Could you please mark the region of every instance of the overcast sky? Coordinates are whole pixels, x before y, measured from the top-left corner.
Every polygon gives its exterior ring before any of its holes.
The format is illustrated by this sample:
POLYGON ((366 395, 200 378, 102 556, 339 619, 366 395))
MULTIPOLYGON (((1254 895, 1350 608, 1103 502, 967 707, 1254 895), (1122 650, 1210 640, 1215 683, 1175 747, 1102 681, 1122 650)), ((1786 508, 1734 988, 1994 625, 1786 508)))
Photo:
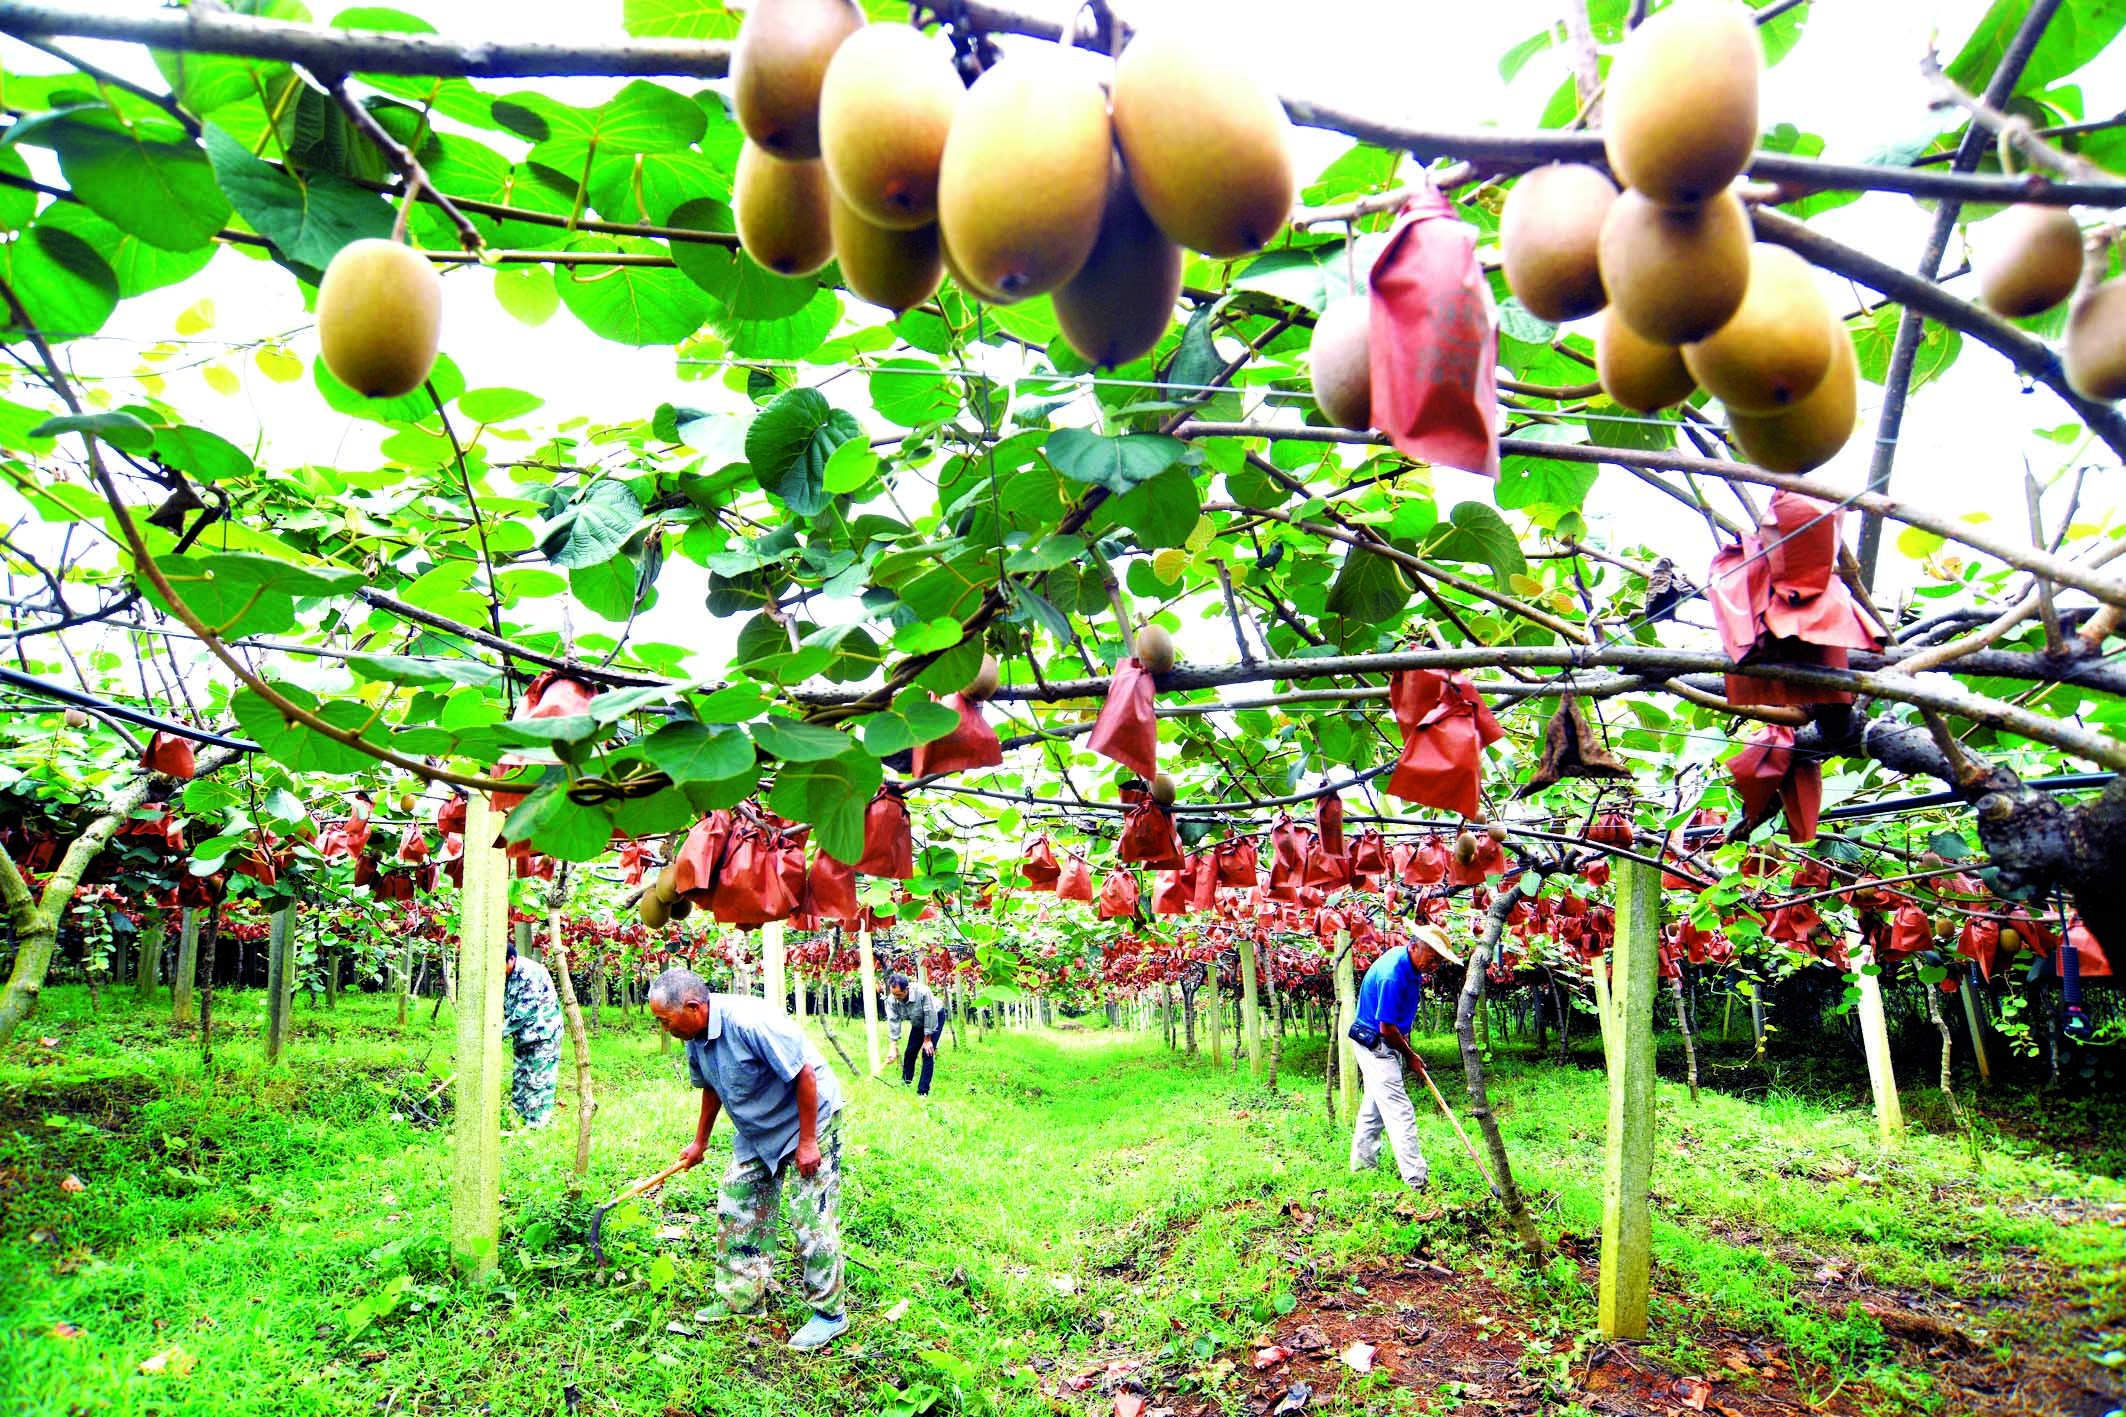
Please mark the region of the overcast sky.
MULTIPOLYGON (((1510 87, 1499 78, 1496 57, 1558 15, 1555 0, 1497 0, 1475 5, 1386 0, 1310 0, 1299 26, 1288 2, 1220 0, 1221 22, 1238 29, 1277 86, 1432 127, 1530 127, 1565 72, 1562 51, 1537 57, 1510 87)), ((1946 57, 1985 8, 1983 0, 1816 0, 1801 46, 1771 74, 1764 104, 1766 125, 1789 119, 1826 138, 1830 156, 1852 160, 1939 126, 1916 64, 1936 29, 1946 57)), ((681 381, 670 348, 632 350, 592 337, 564 310, 533 332, 504 313, 484 288, 487 273, 460 269, 449 276, 445 346, 472 386, 515 386, 549 397, 544 416, 611 421, 647 416, 660 402, 743 405, 715 383, 681 381)), ((2024 393, 1997 354, 1969 345, 1952 372, 1913 399, 1898 454, 1898 490, 1930 503, 2022 522, 2020 477, 2027 454, 2042 478, 2056 472, 2066 451, 2031 434, 2072 420, 2049 392, 2024 393)), ((181 310, 209 298, 215 322, 199 339, 246 342, 307 326, 295 282, 279 269, 224 250, 199 278, 124 304, 99 338, 72 346, 81 370, 123 377, 139 367, 138 350, 168 336, 181 310)), ((371 464, 384 429, 330 412, 305 379, 283 386, 240 358, 227 365, 242 381, 235 396, 213 392, 199 371, 170 376, 166 397, 190 417, 249 449, 264 438, 263 461, 371 464)), ((1587 504, 1599 540, 1692 548, 1678 559, 1695 576, 1706 558, 1702 525, 1628 476, 1605 472, 1587 504)), ((737 622, 713 622, 700 613, 701 572, 676 557, 663 571, 661 604, 635 627, 638 637, 698 646, 697 673, 719 672, 737 622)), ((1826 230, 1901 266, 1912 264, 1930 217, 1905 199, 1873 197, 1821 219, 1826 230)), ((565 39, 620 32, 618 0, 515 0, 508 8, 511 39, 565 39)), ((416 8, 447 34, 492 38, 496 6, 483 0, 429 0, 416 8)), ((1862 386, 1862 429, 1824 476, 1847 486, 1863 479, 1880 389, 1862 386)), ((2082 77, 2090 114, 2126 108, 2122 58, 2114 51, 2082 77)), ((1301 170, 1308 176, 1348 148, 1342 136, 1301 130, 1301 170)), ((82 54, 154 83, 139 49, 82 43, 82 54)), ((596 102, 609 81, 541 81, 527 85, 574 103, 596 102)), ((53 68, 46 57, 0 40, 0 62, 19 72, 53 68)), ((1461 474, 1440 474, 1441 506, 1489 492, 1461 474)), ((2115 473, 2093 482, 2082 516, 2110 511, 2117 493, 2115 473)), ((1892 597, 1919 573, 1886 546, 1885 580, 1892 597)), ((1231 643, 1222 630, 1184 637, 1207 657, 1230 657, 1231 643)), ((1134 0, 1123 13, 1140 15, 1177 0, 1134 0)), ((1840 310, 1853 307, 1855 292, 1830 279, 1840 310)), ((316 345, 306 329, 291 344, 307 361, 316 345)), ((1037 7, 1060 14, 1076 6, 1048 0, 1037 7)), ((506 135, 481 133, 482 142, 506 148, 506 135)))

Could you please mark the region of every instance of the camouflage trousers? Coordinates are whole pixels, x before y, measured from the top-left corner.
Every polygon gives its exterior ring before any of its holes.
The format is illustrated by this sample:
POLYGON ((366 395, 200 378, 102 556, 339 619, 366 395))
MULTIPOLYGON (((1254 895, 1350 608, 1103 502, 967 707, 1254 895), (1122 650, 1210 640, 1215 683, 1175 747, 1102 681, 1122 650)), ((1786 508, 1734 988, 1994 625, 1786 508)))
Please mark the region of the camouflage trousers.
POLYGON ((511 1102, 528 1127, 542 1127, 548 1124, 554 1109, 560 1056, 559 1039, 519 1040, 515 1048, 511 1090, 511 1102))
POLYGON ((841 1177, 839 1117, 835 1116, 820 1131, 816 1140, 823 1160, 817 1174, 807 1179, 798 1173, 793 1156, 775 1169, 759 1158, 731 1162, 719 1189, 716 1291, 725 1308, 736 1314, 759 1309, 772 1276, 779 1206, 787 1190, 790 1228, 801 1267, 806 1300, 816 1312, 840 1313, 845 1282, 838 1217, 841 1177))

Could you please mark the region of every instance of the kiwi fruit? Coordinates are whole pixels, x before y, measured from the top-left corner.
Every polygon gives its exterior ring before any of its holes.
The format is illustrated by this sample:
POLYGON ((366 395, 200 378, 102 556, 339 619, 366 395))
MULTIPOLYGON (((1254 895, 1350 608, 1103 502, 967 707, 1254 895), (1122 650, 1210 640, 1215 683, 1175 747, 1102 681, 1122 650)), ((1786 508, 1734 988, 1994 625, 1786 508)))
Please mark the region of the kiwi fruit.
POLYGON ((64 725, 70 729, 80 729, 86 727, 89 721, 88 713, 77 707, 69 707, 64 710, 63 717, 64 725))
POLYGON ((1473 832, 1465 828, 1457 835, 1453 847, 1453 853, 1457 861, 1464 867, 1472 865, 1477 857, 1479 849, 1478 839, 1473 832))
POLYGON ((1011 302, 980 286, 971 279, 955 258, 942 224, 938 228, 940 253, 944 269, 959 289, 976 300, 992 304, 1007 304, 1011 302))
POLYGON ((938 209, 944 242, 973 287, 1006 303, 1060 289, 1085 265, 1099 237, 1110 175, 1112 136, 1105 95, 1079 52, 1044 49, 1008 54, 969 89, 948 135, 939 178, 938 209))
POLYGON ((1371 427, 1370 380, 1370 296, 1361 293, 1332 300, 1318 317, 1308 350, 1314 396, 1324 416, 1338 427, 1362 429, 1371 427))
POLYGON ((398 800, 399 810, 403 813, 412 813, 416 808, 418 800, 417 795, 411 792, 406 792, 401 794, 398 800))
POLYGON ((993 655, 985 652, 982 658, 980 667, 975 677, 962 691, 962 696, 971 702, 984 702, 991 698, 1000 686, 1000 672, 998 663, 993 655))
POLYGON ((742 146, 736 165, 732 204, 741 247, 764 268, 786 276, 802 276, 821 270, 833 257, 831 195, 823 167, 817 160, 787 161, 749 141, 742 146))
POLYGON ((676 863, 667 863, 655 878, 650 891, 657 897, 661 904, 668 906, 679 899, 679 894, 676 884, 676 863))
POLYGON ((692 914, 694 909, 694 904, 691 900, 683 898, 672 901, 667 909, 670 920, 674 923, 682 922, 692 914))
POLYGON ((1607 175, 1588 165, 1551 164, 1529 171, 1513 185, 1501 214, 1499 228, 1504 270, 1509 288, 1525 308, 1542 319, 1560 323, 1593 315, 1606 304, 1597 250, 1603 220, 1618 191, 1607 175))
POLYGON ((2070 386, 2083 397, 2098 401, 2112 401, 2126 396, 2126 280, 2113 279, 2082 290, 2075 298, 2068 317, 2063 347, 2064 369, 2070 386))
POLYGON ((1858 413, 1858 370, 1852 343, 1841 329, 1835 333, 1830 367, 1813 392, 1793 406, 1767 416, 1751 416, 1729 411, 1730 429, 1740 450, 1754 463, 1770 471, 1791 474, 1807 473, 1828 461, 1850 440, 1858 413))
POLYGON ((732 104, 740 126, 751 141, 785 160, 811 160, 821 156, 820 127, 821 90, 827 69, 839 46, 866 23, 857 0, 756 0, 747 10, 730 59, 732 104))
POLYGON ((1082 269, 1054 295, 1053 305, 1060 330, 1072 349, 1097 368, 1113 368, 1140 358, 1155 347, 1171 325, 1182 282, 1182 252, 1144 210, 1120 161, 1113 163, 1097 242, 1082 269))
POLYGON ((946 49, 906 23, 869 24, 848 37, 828 65, 820 93, 819 136, 821 155, 834 190, 853 210, 873 225, 897 231, 932 225, 936 216, 938 173, 947 136, 965 90, 946 49))
POLYGON ((1697 209, 1664 208, 1636 191, 1625 191, 1611 205, 1602 224, 1598 246, 1601 277, 1613 309, 1642 338, 1676 346, 1703 339, 1721 328, 1739 309, 1747 292, 1751 263, 1751 228, 1743 203, 1733 192, 1723 192, 1697 209))
POLYGON ((1971 257, 1982 303, 2005 318, 2029 318, 2056 307, 2073 293, 2083 269, 2083 237, 2079 226, 2069 209, 2025 204, 2012 207, 1973 230, 1971 257))
POLYGON ((868 302, 899 314, 929 299, 940 287, 945 270, 935 225, 905 230, 891 229, 874 224, 850 206, 837 189, 829 191, 829 231, 845 285, 851 292, 868 302))
POLYGON ((1809 263, 1787 248, 1759 242, 1751 249, 1749 277, 1744 300, 1734 316, 1710 337, 1683 347, 1683 360, 1698 383, 1732 411, 1751 416, 1767 416, 1792 406, 1810 394, 1829 370, 1833 345, 1842 333, 1830 308, 1818 290, 1809 263))
POLYGON ((317 291, 316 321, 322 356, 333 375, 356 393, 373 398, 397 397, 422 387, 435 363, 440 335, 442 296, 440 279, 427 258, 415 249, 385 238, 364 238, 342 246, 328 264, 317 291))
POLYGON ((1604 311, 1595 336, 1597 375, 1604 393, 1621 407, 1643 413, 1652 413, 1687 400, 1697 387, 1678 347, 1643 339, 1612 308, 1604 311))
POLYGON ((1177 663, 1177 651, 1171 635, 1161 626, 1150 624, 1140 629, 1135 636, 1134 654, 1144 669, 1155 677, 1170 673, 1177 663))
POLYGON ((645 891, 638 900, 638 916, 642 924, 652 929, 661 929, 670 922, 670 908, 664 901, 660 900, 654 891, 645 891))
POLYGON ((1150 787, 1150 794, 1153 800, 1162 806, 1172 807, 1177 797, 1177 784, 1169 774, 1161 772, 1155 775, 1150 787))
POLYGON ((1508 839, 1509 833, 1507 828, 1502 824, 1493 822, 1487 828, 1487 833, 1494 844, 1503 846, 1508 839))
POLYGON ((1212 257, 1231 258, 1257 251, 1285 227, 1296 195, 1289 120, 1276 94, 1249 73, 1246 57, 1206 41, 1203 31, 1171 22, 1149 24, 1135 34, 1116 63, 1112 93, 1114 127, 1138 195, 1155 221, 1174 241, 1212 257))
POLYGON ((1752 157, 1759 133, 1759 88, 1763 66, 1762 47, 1750 9, 1732 0, 1679 0, 1637 27, 1617 53, 1604 90, 1604 141, 1610 167, 1622 183, 1665 207, 1702 204, 1726 189, 1752 157))

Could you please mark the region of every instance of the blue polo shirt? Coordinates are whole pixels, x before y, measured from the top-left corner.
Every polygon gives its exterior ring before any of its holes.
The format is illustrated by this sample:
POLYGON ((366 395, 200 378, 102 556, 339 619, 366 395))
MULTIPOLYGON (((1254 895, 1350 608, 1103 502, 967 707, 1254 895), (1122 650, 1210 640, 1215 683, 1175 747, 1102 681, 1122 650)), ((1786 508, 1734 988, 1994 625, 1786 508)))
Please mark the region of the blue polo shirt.
POLYGON ((798 1141, 795 1077, 807 1063, 814 1072, 818 1104, 817 1124, 822 1132, 842 1104, 838 1079, 811 1042, 800 1033, 792 1019, 763 1000, 749 996, 713 994, 704 1036, 686 1042, 690 1079, 695 1086, 714 1091, 734 1131, 734 1160, 759 1159, 776 1171, 793 1155, 798 1141))
POLYGON ((1356 1007, 1356 1019, 1375 1028, 1392 1025, 1408 1036, 1412 1030, 1422 994, 1422 981, 1412 962, 1408 948, 1399 946, 1386 952, 1369 967, 1359 988, 1356 1007))

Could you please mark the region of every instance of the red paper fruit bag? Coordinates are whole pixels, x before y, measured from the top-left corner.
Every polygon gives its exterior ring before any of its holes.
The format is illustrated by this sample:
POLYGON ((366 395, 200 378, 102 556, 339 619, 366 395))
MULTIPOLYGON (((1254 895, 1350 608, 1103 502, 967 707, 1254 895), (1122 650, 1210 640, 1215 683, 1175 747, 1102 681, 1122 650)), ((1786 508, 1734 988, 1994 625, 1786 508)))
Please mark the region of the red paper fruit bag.
POLYGON ((1411 197, 1369 275, 1372 414, 1376 425, 1405 455, 1496 478, 1499 470, 1496 375, 1497 331, 1489 285, 1475 257, 1476 230, 1458 218, 1451 200, 1430 188, 1411 197))

